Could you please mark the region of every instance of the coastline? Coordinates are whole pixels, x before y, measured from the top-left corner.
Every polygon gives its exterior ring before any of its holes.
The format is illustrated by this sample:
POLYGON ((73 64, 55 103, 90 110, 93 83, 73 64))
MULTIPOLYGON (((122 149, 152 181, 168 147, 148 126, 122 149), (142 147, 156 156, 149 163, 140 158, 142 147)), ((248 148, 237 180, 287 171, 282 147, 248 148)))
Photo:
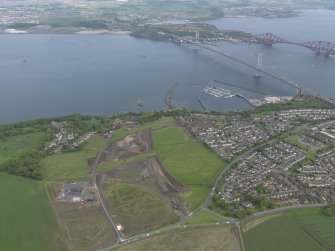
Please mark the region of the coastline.
POLYGON ((67 34, 78 35, 128 35, 132 34, 132 31, 123 30, 125 31, 119 30, 115 31, 111 30, 94 30, 90 29, 74 30, 65 30, 67 29, 59 30, 51 29, 47 30, 43 29, 37 30, 20 30, 12 29, 8 30, 4 29, 6 30, 0 31, 0 34, 13 35, 20 35, 31 34, 29 35, 36 34, 40 35, 43 34, 54 35, 58 34, 63 35, 67 34))

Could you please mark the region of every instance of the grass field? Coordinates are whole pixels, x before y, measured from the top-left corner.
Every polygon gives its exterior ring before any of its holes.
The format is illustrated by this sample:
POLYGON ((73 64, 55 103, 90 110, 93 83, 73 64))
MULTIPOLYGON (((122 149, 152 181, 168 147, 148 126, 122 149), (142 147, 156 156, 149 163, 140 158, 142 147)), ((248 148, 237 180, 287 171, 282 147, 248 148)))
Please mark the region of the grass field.
POLYGON ((41 132, 38 132, 34 133, 30 133, 22 135, 5 138, 0 140, 0 164, 10 159, 16 158, 17 157, 24 153, 28 152, 35 149, 38 149, 44 141, 45 133, 41 132))
POLYGON ((176 221, 178 218, 160 198, 142 185, 125 182, 119 182, 114 184, 108 189, 104 191, 105 197, 110 201, 112 214, 115 215, 114 221, 123 225, 125 229, 123 232, 127 235, 132 235, 136 233, 144 232, 176 221))
MULTIPOLYGON (((246 251, 265 251, 269 250, 278 251, 282 250, 289 251, 330 251, 335 250, 335 218, 322 215, 320 208, 312 208, 310 209, 298 209, 285 212, 283 215, 271 218, 271 217, 243 233, 246 249, 246 251)), ((262 219, 257 219, 258 221, 262 219)))
POLYGON ((198 224, 213 223, 222 222, 223 220, 224 219, 215 216, 206 211, 201 211, 189 220, 184 223, 187 225, 198 224))
POLYGON ((56 154, 51 155, 47 157, 41 161, 42 167, 43 177, 47 180, 63 180, 84 179, 88 178, 89 174, 89 166, 87 160, 90 157, 94 156, 103 146, 107 144, 107 139, 100 136, 96 136, 88 141, 86 145, 83 150, 72 152, 56 154))
POLYGON ((23 250, 45 251, 46 250, 57 250, 54 240, 58 237, 58 230, 56 220, 51 206, 49 202, 44 183, 28 179, 0 173, 0 196, 2 200, 0 204, 0 250, 12 251, 23 250))
POLYGON ((335 217, 317 216, 312 216, 308 217, 304 217, 298 218, 297 219, 301 227, 308 233, 314 237, 314 239, 321 243, 321 244, 329 250, 335 250, 335 217))
POLYGON ((171 124, 174 123, 174 118, 172 117, 164 117, 155 121, 146 123, 142 125, 137 126, 130 130, 131 131, 126 131, 125 129, 121 128, 115 131, 114 135, 112 135, 112 141, 115 141, 113 142, 120 140, 125 137, 129 134, 138 132, 143 131, 148 129, 152 129, 156 130, 162 128, 171 124))
POLYGON ((205 200, 209 193, 212 185, 215 179, 220 172, 227 164, 222 160, 213 152, 212 152, 200 143, 189 138, 181 127, 168 127, 154 132, 153 134, 154 150, 157 154, 163 165, 173 177, 183 184, 190 188, 190 192, 184 196, 190 210, 194 210, 205 200))
POLYGON ((146 123, 142 125, 136 127, 131 130, 132 133, 141 131, 146 130, 150 128, 154 130, 157 130, 165 127, 170 125, 174 123, 175 121, 173 117, 164 117, 155 121, 146 123))
POLYGON ((192 251, 196 250, 201 251, 240 251, 240 247, 238 238, 235 227, 231 228, 217 228, 197 229, 193 229, 180 232, 165 234, 140 241, 130 245, 127 245, 116 250, 125 251, 134 251, 132 250, 141 251, 153 250, 176 251, 192 251))

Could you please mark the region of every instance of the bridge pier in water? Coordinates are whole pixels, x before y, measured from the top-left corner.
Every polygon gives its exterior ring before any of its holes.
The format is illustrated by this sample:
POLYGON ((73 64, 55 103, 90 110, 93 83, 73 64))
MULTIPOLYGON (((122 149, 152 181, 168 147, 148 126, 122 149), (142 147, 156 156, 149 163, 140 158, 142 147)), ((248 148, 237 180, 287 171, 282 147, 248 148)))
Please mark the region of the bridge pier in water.
POLYGON ((263 53, 259 53, 258 55, 258 59, 256 68, 257 68, 255 77, 258 78, 260 78, 262 76, 263 62, 263 53))

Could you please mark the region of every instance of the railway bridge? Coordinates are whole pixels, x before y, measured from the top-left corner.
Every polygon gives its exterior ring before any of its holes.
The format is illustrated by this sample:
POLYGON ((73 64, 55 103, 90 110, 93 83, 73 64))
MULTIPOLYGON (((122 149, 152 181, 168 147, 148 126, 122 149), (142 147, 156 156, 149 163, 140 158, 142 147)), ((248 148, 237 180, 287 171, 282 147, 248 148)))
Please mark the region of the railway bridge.
POLYGON ((301 42, 303 43, 297 42, 292 42, 271 33, 263 33, 265 34, 261 34, 253 35, 250 41, 252 43, 263 44, 268 46, 272 46, 274 44, 282 43, 295 45, 298 46, 304 47, 314 52, 316 56, 323 55, 327 57, 331 55, 335 55, 335 44, 330 42, 325 41, 321 41, 301 42))

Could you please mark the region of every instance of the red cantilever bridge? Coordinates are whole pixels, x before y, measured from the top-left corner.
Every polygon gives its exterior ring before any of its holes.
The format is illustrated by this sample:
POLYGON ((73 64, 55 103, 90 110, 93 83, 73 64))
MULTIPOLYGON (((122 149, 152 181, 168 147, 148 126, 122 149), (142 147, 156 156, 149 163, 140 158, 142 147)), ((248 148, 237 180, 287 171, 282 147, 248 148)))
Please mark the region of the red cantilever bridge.
POLYGON ((335 55, 335 44, 330 42, 322 41, 315 41, 299 43, 300 42, 291 42, 271 33, 263 33, 265 34, 261 34, 253 35, 251 40, 250 42, 272 46, 273 44, 282 43, 291 44, 304 47, 311 50, 312 51, 317 55, 323 55, 327 57, 330 55, 335 55))

